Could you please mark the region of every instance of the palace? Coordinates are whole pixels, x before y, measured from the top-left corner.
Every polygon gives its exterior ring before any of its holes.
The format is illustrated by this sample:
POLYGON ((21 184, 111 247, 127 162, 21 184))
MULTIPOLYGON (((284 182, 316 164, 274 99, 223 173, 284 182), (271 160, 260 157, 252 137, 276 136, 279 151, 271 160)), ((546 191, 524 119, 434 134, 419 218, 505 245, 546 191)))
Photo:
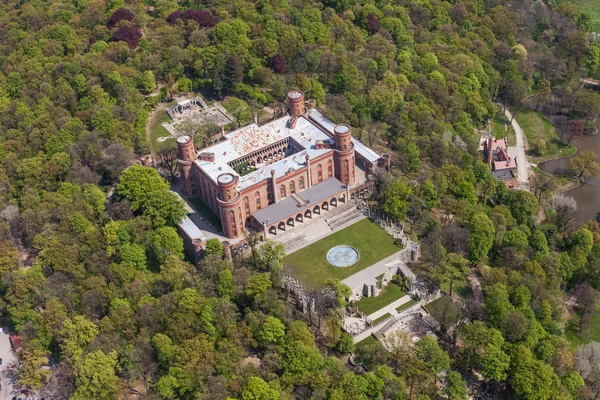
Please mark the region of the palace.
POLYGON ((224 236, 231 239, 242 238, 247 228, 259 233, 262 239, 294 225, 341 204, 370 189, 373 184, 372 178, 375 168, 383 162, 381 156, 351 135, 351 128, 346 125, 336 125, 315 107, 315 100, 305 101, 303 92, 293 91, 288 94, 288 114, 260 126, 257 121, 223 136, 217 144, 199 151, 195 149, 191 136, 178 137, 179 161, 184 195, 201 198, 221 220, 224 236))

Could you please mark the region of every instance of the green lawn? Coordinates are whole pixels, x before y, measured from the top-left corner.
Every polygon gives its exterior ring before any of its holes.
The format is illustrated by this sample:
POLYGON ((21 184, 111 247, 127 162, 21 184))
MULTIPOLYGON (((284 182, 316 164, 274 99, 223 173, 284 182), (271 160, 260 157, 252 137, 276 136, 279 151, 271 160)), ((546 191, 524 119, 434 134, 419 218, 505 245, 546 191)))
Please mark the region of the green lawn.
POLYGON ((391 317, 391 314, 389 313, 387 313, 372 321, 372 326, 375 326, 387 319, 391 317))
POLYGON ((494 109, 494 117, 490 121, 490 126, 492 135, 497 139, 506 137, 508 146, 516 146, 516 135, 514 129, 510 123, 506 118, 500 106, 496 105, 494 109))
POLYGON ((377 343, 377 339, 373 336, 369 336, 355 344, 355 350, 358 348, 377 343))
POLYGON ((574 314, 566 330, 565 335, 568 340, 574 347, 594 341, 600 341, 600 311, 596 311, 592 317, 592 322, 589 324, 587 329, 582 332, 579 331, 579 315, 574 314))
POLYGON ((527 109, 518 111, 515 117, 525 134, 529 146, 528 155, 532 157, 533 162, 538 163, 546 159, 553 158, 558 156, 563 157, 569 156, 575 153, 576 148, 571 145, 565 147, 563 142, 559 138, 554 127, 548 119, 543 114, 527 109), (542 141, 545 142, 545 146, 541 145, 542 141))
POLYGON ((594 26, 594 31, 600 34, 600 2, 597 0, 571 0, 571 2, 575 4, 579 7, 581 11, 590 15, 591 15, 594 26))
POLYGON ((434 301, 426 305, 425 304, 425 309, 433 316, 438 315, 443 311, 446 306, 446 304, 452 303, 452 301, 449 297, 445 296, 442 296, 434 301))
POLYGON ((164 122, 168 122, 172 120, 164 110, 156 117, 151 128, 150 143, 151 149, 155 152, 162 148, 167 147, 176 147, 176 142, 174 138, 170 138, 165 141, 161 143, 157 142, 157 138, 161 137, 170 136, 169 131, 161 124, 164 122))
POLYGON ((411 300, 406 303, 405 303, 398 307, 396 309, 397 312, 400 312, 416 304, 416 301, 411 299, 411 300))
POLYGON ((382 228, 368 219, 364 219, 352 225, 328 236, 308 246, 289 255, 284 261, 285 265, 290 268, 293 274, 305 284, 317 289, 323 288, 327 279, 333 279, 342 280, 371 265, 399 251, 400 247, 394 244, 393 238, 382 228), (350 245, 356 248, 360 254, 360 259, 355 265, 345 268, 335 267, 327 262, 326 257, 327 253, 332 247, 343 244, 350 245))
POLYGON ((194 198, 189 198, 187 199, 206 221, 207 221, 218 231, 222 231, 222 225, 220 220, 216 214, 212 211, 200 198, 196 197, 194 198))
POLYGON ((380 293, 378 296, 372 297, 363 297, 358 301, 353 304, 359 308, 359 310, 367 315, 371 314, 406 295, 406 292, 403 291, 401 287, 393 283, 389 283, 380 293))

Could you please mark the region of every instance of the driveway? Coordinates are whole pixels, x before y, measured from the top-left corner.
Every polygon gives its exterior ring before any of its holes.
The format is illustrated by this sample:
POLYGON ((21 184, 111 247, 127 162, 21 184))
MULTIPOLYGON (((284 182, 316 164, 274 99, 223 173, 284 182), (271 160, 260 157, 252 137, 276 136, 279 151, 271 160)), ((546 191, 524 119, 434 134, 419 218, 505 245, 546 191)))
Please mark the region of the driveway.
POLYGON ((9 337, 10 336, 4 333, 0 333, 0 358, 2 358, 2 364, 0 367, 0 381, 2 388, 0 391, 0 400, 11 400, 14 396, 18 396, 17 387, 18 376, 16 374, 16 368, 11 369, 7 368, 9 364, 13 365, 17 363, 17 358, 10 343, 9 337))
POLYGON ((518 170, 518 180, 522 187, 528 183, 529 173, 529 165, 525 151, 525 136, 523 130, 517 122, 517 120, 513 118, 509 110, 506 108, 504 112, 506 117, 510 121, 512 118, 512 126, 515 131, 516 135, 516 140, 517 144, 516 148, 517 152, 516 158, 518 170))

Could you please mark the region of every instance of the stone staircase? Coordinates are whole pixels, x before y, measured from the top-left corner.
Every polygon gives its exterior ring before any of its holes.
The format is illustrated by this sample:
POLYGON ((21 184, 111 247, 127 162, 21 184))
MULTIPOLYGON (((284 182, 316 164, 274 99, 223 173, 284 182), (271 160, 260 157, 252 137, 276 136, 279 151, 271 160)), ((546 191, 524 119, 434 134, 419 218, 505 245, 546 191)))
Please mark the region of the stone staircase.
POLYGON ((326 221, 330 228, 333 230, 355 219, 361 218, 363 214, 358 210, 354 204, 350 203, 351 204, 345 204, 340 207, 341 211, 331 216, 326 216, 326 221))

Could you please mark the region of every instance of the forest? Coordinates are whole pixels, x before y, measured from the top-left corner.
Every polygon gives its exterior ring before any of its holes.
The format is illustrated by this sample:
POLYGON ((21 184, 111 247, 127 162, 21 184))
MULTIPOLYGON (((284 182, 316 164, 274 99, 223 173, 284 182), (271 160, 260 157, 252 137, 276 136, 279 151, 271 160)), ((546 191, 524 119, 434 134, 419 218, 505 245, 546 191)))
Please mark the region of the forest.
MULTIPOLYGON (((512 190, 495 180, 477 153, 479 133, 496 112, 494 102, 501 102, 517 114, 531 107, 562 117, 559 132, 593 133, 600 115, 600 94, 583 86, 581 77, 599 77, 600 46, 591 18, 569 2, 542 0, 204 0, 19 0, 0 3, 0 316, 2 323, 21 335, 24 349, 19 352, 19 384, 49 399, 261 399, 419 399, 514 398, 532 400, 596 399, 600 392, 600 292, 600 223, 577 220, 577 204, 541 174, 531 179, 529 191, 512 190), (451 298, 473 278, 480 283, 483 297, 450 302, 435 316, 439 323, 438 341, 428 337, 416 343, 399 334, 386 350, 378 341, 354 348, 352 337, 341 330, 341 315, 347 304, 347 288, 335 281, 328 282, 316 319, 300 315, 280 285, 285 253, 276 241, 254 248, 249 258, 228 260, 219 241, 208 244, 205 259, 196 266, 186 259, 175 226, 185 213, 182 203, 158 170, 137 165, 135 160, 152 151, 146 124, 152 110, 178 93, 198 92, 211 101, 227 98, 237 102, 236 119, 243 124, 265 106, 279 107, 290 89, 300 89, 336 122, 351 124, 355 135, 376 149, 392 155, 392 175, 380 180, 373 200, 392 218, 409 221, 424 250, 416 269, 440 286, 451 298), (348 353, 354 352, 365 368, 348 366, 348 353)), ((542 154, 549 143, 531 143, 542 154)))

